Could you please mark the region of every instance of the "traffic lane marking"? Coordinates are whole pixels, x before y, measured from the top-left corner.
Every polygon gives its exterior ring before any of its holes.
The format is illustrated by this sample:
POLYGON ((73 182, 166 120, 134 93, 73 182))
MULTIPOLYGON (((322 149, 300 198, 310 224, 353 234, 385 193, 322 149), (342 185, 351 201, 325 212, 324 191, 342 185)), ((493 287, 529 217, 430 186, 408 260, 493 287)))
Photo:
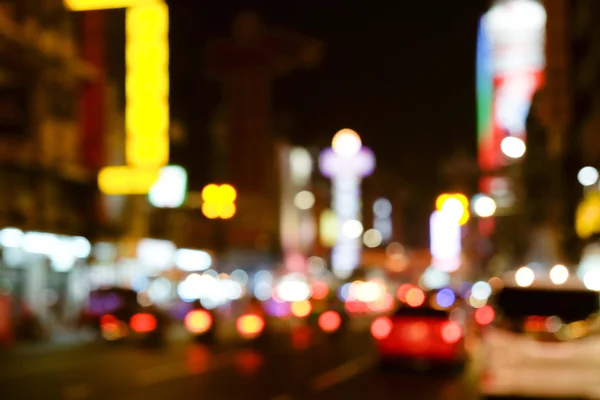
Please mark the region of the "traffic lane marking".
POLYGON ((293 397, 291 395, 287 394, 281 394, 283 395, 279 395, 272 398, 271 400, 293 400, 293 397))
POLYGON ((312 389, 317 392, 321 392, 347 381, 373 368, 377 362, 377 357, 372 354, 367 354, 354 359, 343 364, 318 376, 312 380, 311 385, 312 389))
POLYGON ((213 354, 205 360, 201 360, 199 364, 191 366, 183 360, 181 361, 166 363, 139 371, 135 376, 134 383, 137 386, 150 386, 168 382, 174 380, 188 378, 194 376, 198 376, 235 366, 235 362, 239 356, 243 355, 244 351, 215 355, 213 354))
POLYGON ((91 397, 91 391, 90 387, 86 384, 81 384, 77 385, 66 386, 63 390, 63 399, 68 400, 77 400, 86 399, 91 397))

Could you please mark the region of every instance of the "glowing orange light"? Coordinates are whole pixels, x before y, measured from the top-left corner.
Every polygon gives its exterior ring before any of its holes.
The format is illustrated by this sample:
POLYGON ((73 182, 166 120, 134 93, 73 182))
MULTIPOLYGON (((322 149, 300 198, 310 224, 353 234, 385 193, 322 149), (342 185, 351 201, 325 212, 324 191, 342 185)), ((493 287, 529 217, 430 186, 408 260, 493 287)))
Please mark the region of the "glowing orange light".
POLYGON ((406 296, 410 289, 414 288, 414 286, 410 284, 404 284, 400 286, 397 291, 397 297, 400 301, 405 302, 406 302, 406 296))
POLYGON ((392 321, 387 317, 379 317, 375 319, 371 325, 370 331, 374 338, 381 340, 387 338, 391 332, 393 327, 392 321))
POLYGON ((323 331, 328 333, 336 331, 340 327, 341 323, 341 317, 337 312, 333 311, 326 311, 325 313, 321 314, 318 320, 318 324, 323 331))
POLYGON ((307 300, 303 300, 301 301, 297 301, 292 303, 291 307, 291 311, 293 315, 299 318, 303 318, 307 316, 311 313, 312 309, 312 307, 309 301, 307 300))
POLYGON ((185 325, 189 332, 196 334, 200 334, 204 333, 208 331, 212 325, 212 316, 207 311, 203 310, 194 310, 189 312, 186 316, 184 321, 185 325))
POLYGON ((153 315, 145 313, 140 313, 133 316, 130 320, 130 325, 133 330, 138 333, 146 333, 151 332, 155 330, 157 326, 157 320, 153 315))
POLYGON ((313 281, 311 284, 312 298, 316 300, 321 300, 327 297, 327 296, 329 292, 329 288, 326 282, 320 281, 313 281))
POLYGON ((444 341, 450 344, 458 342, 462 336, 462 328, 457 322, 453 321, 447 321, 442 327, 442 337, 444 341))
POLYGON ((418 307, 420 306, 424 303, 425 299, 425 295, 424 293, 421 289, 414 287, 410 289, 409 289, 406 295, 406 299, 405 300, 408 305, 412 307, 418 307))
POLYGON ((252 314, 247 314, 242 316, 237 320, 236 325, 238 331, 243 337, 248 338, 254 338, 260 335, 263 330, 265 325, 264 321, 260 316, 252 314))

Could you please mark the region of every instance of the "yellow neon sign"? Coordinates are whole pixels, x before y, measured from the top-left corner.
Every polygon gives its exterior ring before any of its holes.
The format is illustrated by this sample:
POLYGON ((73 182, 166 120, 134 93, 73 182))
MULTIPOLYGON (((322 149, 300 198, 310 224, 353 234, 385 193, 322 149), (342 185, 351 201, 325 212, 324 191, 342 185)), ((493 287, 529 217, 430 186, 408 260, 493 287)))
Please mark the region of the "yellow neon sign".
POLYGON ((232 186, 227 184, 221 185, 209 184, 202 190, 202 201, 203 199, 202 211, 205 216, 210 219, 214 219, 218 218, 225 219, 230 219, 235 215, 236 211, 235 201, 237 197, 237 192, 232 186))
POLYGON ((469 199, 465 195, 458 193, 446 193, 448 194, 443 194, 439 196, 436 200, 436 210, 441 211, 444 205, 448 200, 453 199, 457 200, 462 204, 463 213, 459 221, 459 223, 461 226, 466 224, 470 219, 469 204, 469 199))
POLYGON ((169 14, 167 4, 161 0, 64 0, 65 8, 74 11, 83 11, 126 8, 126 107, 125 111, 126 129, 126 155, 127 167, 108 167, 103 169, 98 176, 99 189, 106 195, 146 194, 158 178, 160 168, 168 164, 169 154, 169 46, 168 38, 169 24, 169 14))
POLYGON ((87 11, 111 9, 127 8, 147 3, 151 3, 157 0, 64 0, 64 7, 71 11, 87 11))
POLYGON ((113 9, 126 8, 138 5, 144 3, 148 3, 154 0, 64 0, 64 4, 67 9, 73 11, 89 11, 96 10, 113 9))
POLYGON ((168 39, 169 23, 168 6, 163 2, 157 2, 143 3, 127 9, 126 14, 126 33, 127 37, 126 52, 126 116, 126 158, 128 165, 145 168, 153 167, 158 168, 167 165, 169 156, 169 46, 168 39))
POLYGON ((126 166, 111 166, 103 168, 99 173, 98 178, 98 185, 101 192, 107 195, 142 195, 147 194, 159 177, 159 170, 151 169, 144 169, 126 166))

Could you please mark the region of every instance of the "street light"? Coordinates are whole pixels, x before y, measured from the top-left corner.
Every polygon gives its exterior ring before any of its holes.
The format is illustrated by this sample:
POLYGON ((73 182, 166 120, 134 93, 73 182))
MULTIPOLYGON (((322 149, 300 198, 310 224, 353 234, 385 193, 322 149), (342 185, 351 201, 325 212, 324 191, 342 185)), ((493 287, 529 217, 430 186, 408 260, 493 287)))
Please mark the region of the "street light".
POLYGON ((493 216, 495 214, 497 207, 496 202, 489 196, 483 194, 479 194, 474 197, 472 201, 472 208, 474 212, 478 217, 485 218, 493 216))
POLYGON ((509 136, 504 138, 501 143, 501 149, 504 154, 508 157, 512 159, 518 159, 523 157, 526 151, 526 146, 525 142, 521 139, 516 137, 509 136))
POLYGON ((599 172, 595 167, 588 166, 581 169, 578 174, 578 180, 580 184, 586 187, 595 185, 599 179, 599 172))

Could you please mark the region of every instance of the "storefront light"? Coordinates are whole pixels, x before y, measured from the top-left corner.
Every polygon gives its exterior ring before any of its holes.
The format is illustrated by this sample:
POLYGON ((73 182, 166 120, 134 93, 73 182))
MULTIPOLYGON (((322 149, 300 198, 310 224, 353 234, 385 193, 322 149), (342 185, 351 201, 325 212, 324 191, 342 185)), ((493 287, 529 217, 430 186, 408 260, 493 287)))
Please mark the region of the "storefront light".
POLYGON ((24 233, 20 230, 16 228, 5 228, 0 231, 0 246, 7 248, 16 248, 21 246, 24 233))

